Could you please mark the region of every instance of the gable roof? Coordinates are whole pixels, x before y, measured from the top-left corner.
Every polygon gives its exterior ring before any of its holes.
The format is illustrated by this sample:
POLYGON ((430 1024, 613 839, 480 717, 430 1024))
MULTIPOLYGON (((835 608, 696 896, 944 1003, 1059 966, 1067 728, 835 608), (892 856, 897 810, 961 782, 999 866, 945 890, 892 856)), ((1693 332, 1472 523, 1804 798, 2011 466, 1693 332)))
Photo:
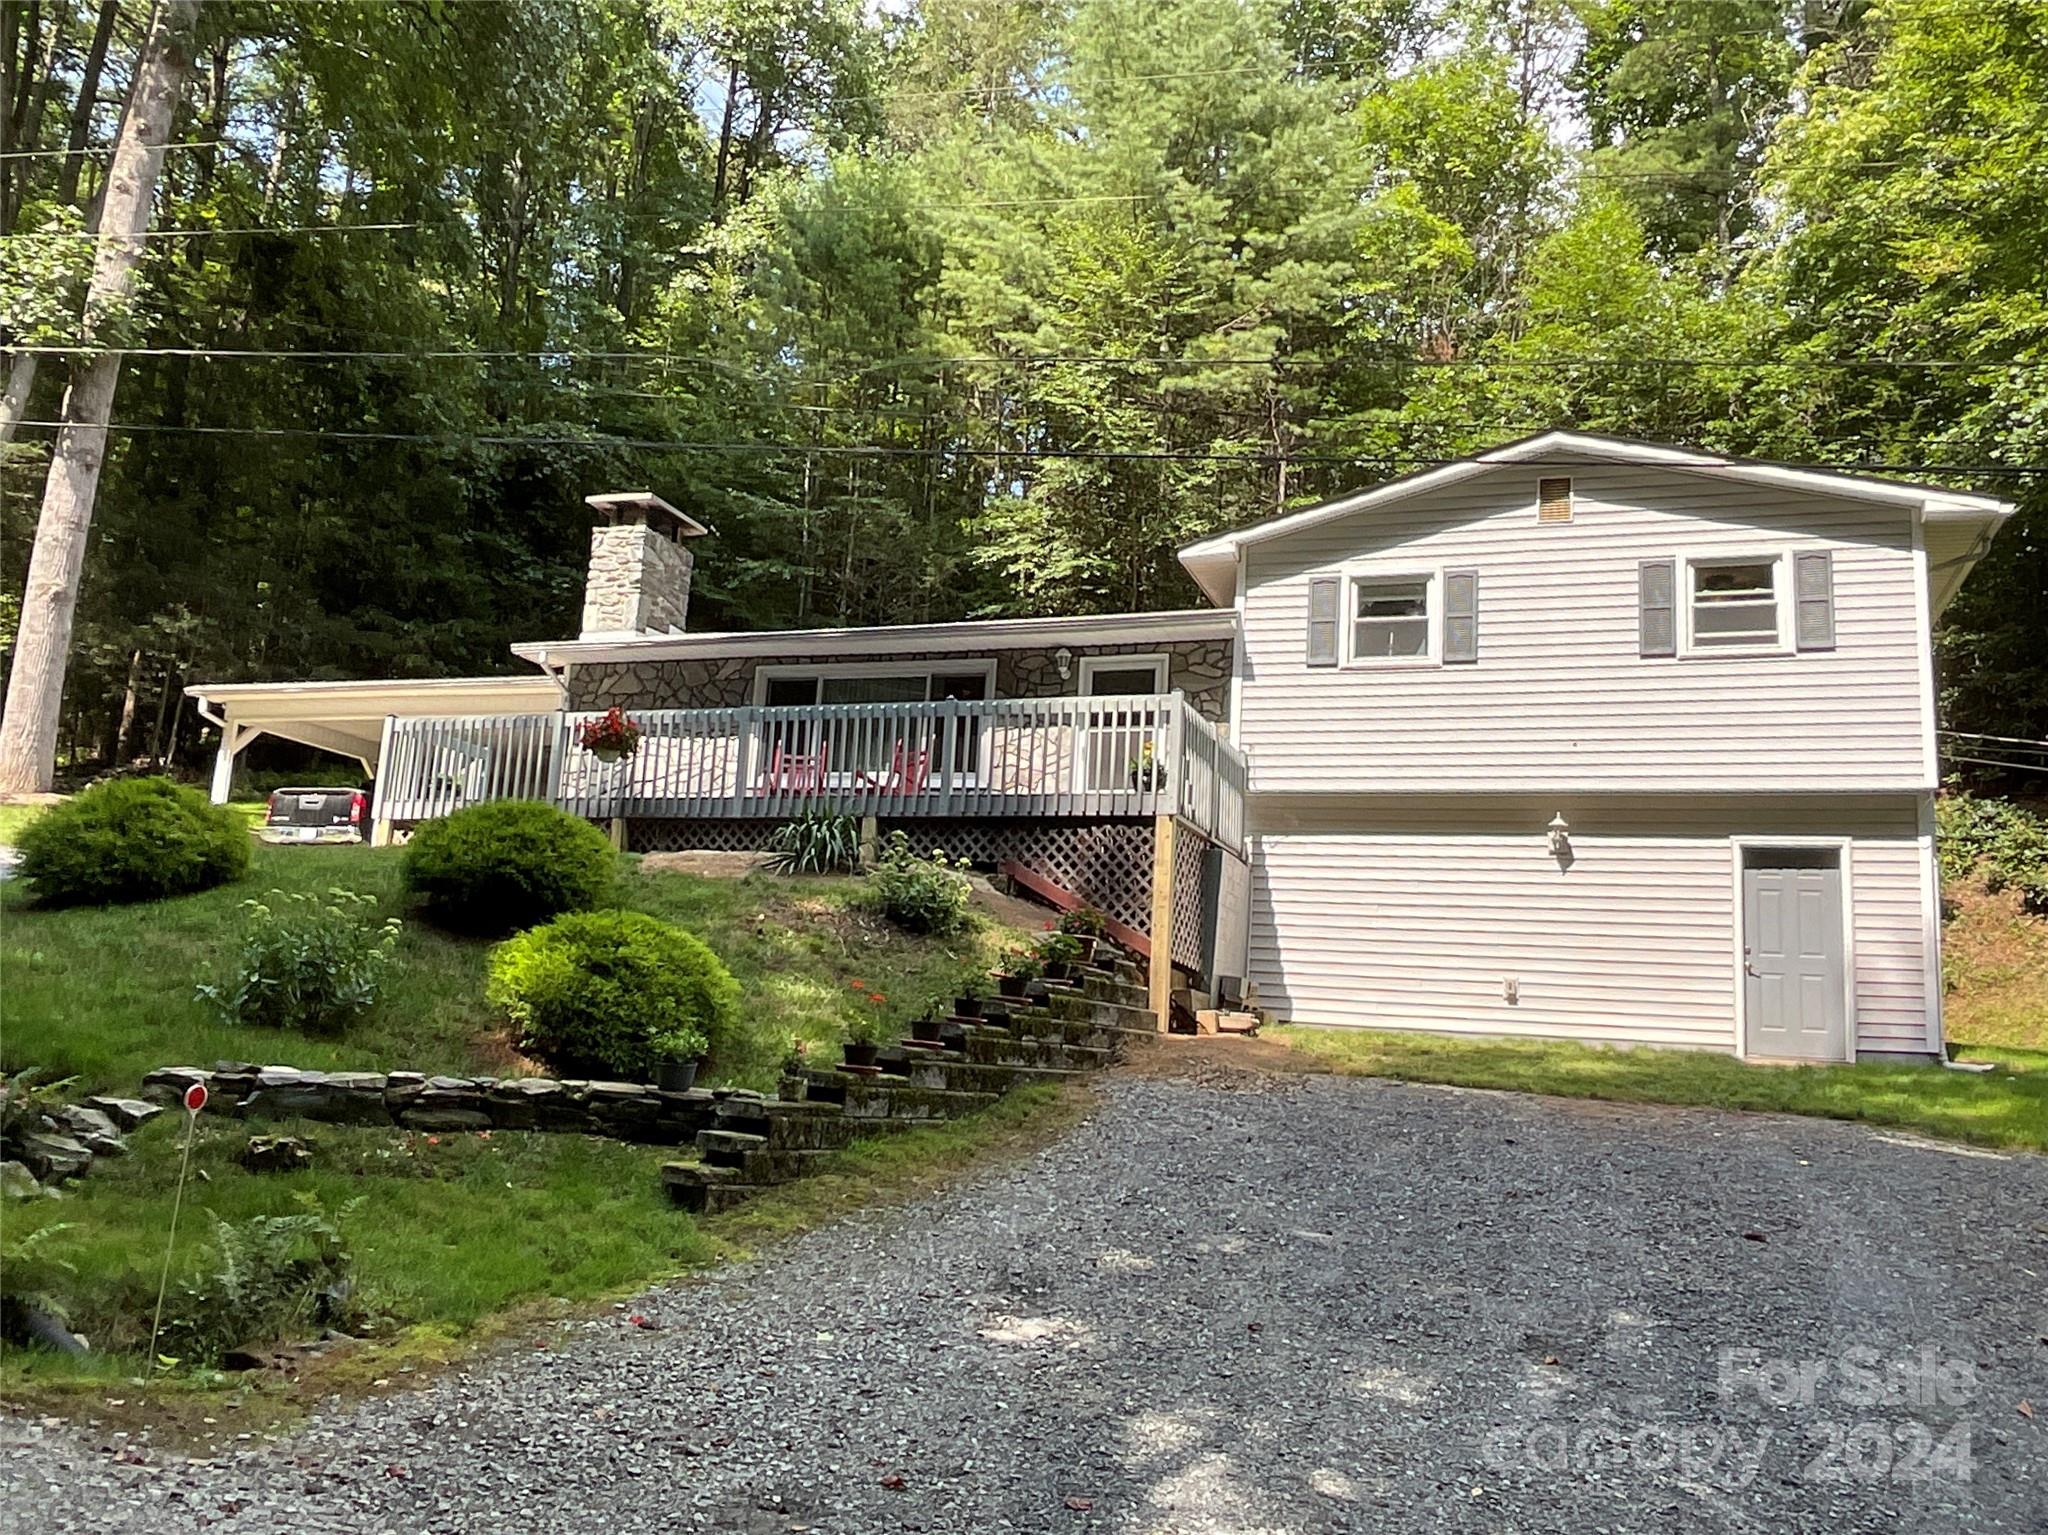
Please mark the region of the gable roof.
POLYGON ((1894 480, 1733 457, 1615 437, 1548 430, 1442 465, 1420 471, 1241 530, 1192 544, 1179 551, 1180 561, 1211 600, 1222 606, 1234 605, 1238 566, 1245 548, 1455 484, 1501 466, 1540 462, 1561 467, 1588 463, 1651 466, 1772 487, 1911 508, 1925 520, 1979 521, 1994 525, 2013 512, 2013 505, 1993 497, 1894 480))

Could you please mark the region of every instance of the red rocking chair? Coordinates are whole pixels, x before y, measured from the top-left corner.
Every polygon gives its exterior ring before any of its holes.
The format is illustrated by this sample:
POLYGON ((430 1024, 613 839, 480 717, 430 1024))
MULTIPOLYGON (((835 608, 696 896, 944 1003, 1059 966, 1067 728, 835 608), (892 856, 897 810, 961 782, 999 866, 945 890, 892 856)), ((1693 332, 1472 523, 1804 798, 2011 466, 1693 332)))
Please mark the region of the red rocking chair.
POLYGON ((821 745, 817 752, 809 754, 789 753, 779 744, 773 748, 765 786, 770 792, 791 793, 812 793, 822 791, 826 785, 827 750, 821 745))
POLYGON ((929 786, 932 753, 928 750, 913 750, 900 740, 895 743, 887 779, 878 785, 884 792, 900 795, 911 795, 925 793, 929 786))

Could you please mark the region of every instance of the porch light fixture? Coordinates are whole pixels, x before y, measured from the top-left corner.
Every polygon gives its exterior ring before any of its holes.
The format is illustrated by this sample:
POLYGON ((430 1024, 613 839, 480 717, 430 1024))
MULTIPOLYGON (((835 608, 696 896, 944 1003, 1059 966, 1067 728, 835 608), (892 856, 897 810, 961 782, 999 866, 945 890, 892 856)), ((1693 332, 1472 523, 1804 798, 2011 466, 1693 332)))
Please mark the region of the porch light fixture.
POLYGON ((1054 651, 1053 658, 1059 680, 1065 683, 1070 677, 1072 668, 1073 656, 1071 650, 1063 646, 1054 651))
POLYGON ((1548 849, 1553 857, 1563 857, 1570 853, 1569 824, 1562 812, 1554 815, 1547 828, 1548 849))

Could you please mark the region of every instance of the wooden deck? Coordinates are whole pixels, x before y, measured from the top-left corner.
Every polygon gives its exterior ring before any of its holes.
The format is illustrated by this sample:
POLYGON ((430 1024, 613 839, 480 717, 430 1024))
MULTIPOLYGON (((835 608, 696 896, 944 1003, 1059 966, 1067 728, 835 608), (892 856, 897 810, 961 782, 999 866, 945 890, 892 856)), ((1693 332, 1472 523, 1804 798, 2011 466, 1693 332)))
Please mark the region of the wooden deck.
POLYGON ((575 745, 576 726, 596 715, 567 713, 391 719, 387 724, 374 816, 385 823, 417 823, 490 798, 540 798, 592 819, 786 820, 813 810, 904 819, 980 817, 1033 820, 1176 816, 1233 852, 1243 851, 1246 761, 1179 693, 1137 696, 633 711, 642 738, 634 755, 609 764, 575 745))

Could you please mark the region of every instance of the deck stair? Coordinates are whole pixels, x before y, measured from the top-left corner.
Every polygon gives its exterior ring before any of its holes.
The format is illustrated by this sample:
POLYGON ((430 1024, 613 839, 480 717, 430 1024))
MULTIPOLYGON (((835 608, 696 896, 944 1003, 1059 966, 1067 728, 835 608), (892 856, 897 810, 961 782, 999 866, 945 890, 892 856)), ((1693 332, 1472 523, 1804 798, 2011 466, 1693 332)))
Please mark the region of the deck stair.
POLYGON ((1159 1030, 1139 968, 1126 953, 1105 941, 1094 964, 1078 967, 1070 980, 1032 983, 1025 1000, 989 999, 979 1019, 946 1019, 937 1046, 906 1040, 881 1051, 876 1075, 827 1068, 804 1073, 800 1099, 739 1092, 724 1095, 715 1106, 716 1125, 696 1136, 697 1159, 667 1163, 661 1177, 673 1202, 685 1209, 706 1214, 728 1209, 770 1187, 802 1177, 858 1138, 955 1119, 988 1107, 1010 1088, 1024 1083, 1067 1080, 1116 1062, 1133 1040, 1154 1038, 1159 1030))

